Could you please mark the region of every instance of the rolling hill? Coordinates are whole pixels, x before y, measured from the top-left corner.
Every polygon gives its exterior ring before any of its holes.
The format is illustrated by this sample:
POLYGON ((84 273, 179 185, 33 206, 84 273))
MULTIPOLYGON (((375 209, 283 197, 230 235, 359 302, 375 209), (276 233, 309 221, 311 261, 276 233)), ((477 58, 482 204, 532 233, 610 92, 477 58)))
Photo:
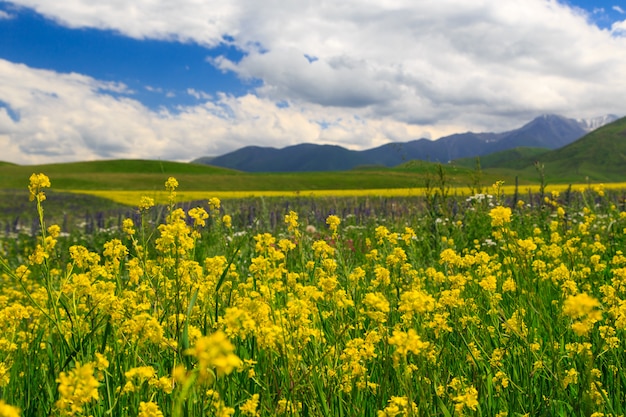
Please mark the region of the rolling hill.
MULTIPOLYGON (((499 152, 480 158, 482 168, 516 169, 524 176, 531 175, 536 170, 535 163, 537 162, 543 166, 546 177, 555 179, 560 182, 584 182, 588 181, 597 182, 621 182, 626 181, 626 116, 601 127, 591 132, 579 139, 561 148, 555 150, 542 152, 538 150, 521 149, 499 152)), ((471 161, 466 159, 454 162, 461 166, 470 166, 471 161)))

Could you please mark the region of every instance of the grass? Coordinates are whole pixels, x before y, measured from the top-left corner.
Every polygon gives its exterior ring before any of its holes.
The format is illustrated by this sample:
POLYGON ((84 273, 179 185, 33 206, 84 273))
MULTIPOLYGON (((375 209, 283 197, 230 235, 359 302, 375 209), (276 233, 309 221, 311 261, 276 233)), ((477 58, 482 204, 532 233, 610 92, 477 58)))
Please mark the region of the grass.
POLYGON ((419 200, 423 205, 414 211, 407 203, 359 220, 354 211, 326 213, 313 225, 309 213, 318 199, 299 199, 256 213, 260 228, 238 227, 224 203, 180 208, 171 188, 163 221, 153 222, 155 207, 143 206, 142 211, 94 240, 79 234, 64 235, 64 229, 46 220, 54 199, 41 182, 32 185, 37 197, 31 207, 42 226, 38 236, 3 239, 0 246, 0 411, 25 416, 113 415, 316 416, 579 416, 622 415, 626 410, 626 382, 620 373, 626 363, 623 341, 626 335, 625 290, 626 212, 619 194, 594 186, 572 194, 546 189, 545 198, 517 204, 498 192, 463 198, 436 192, 419 200), (43 201, 41 190, 51 197, 43 201))
MULTIPOLYGON (((54 178, 56 190, 161 190, 163 182, 168 176, 175 176, 186 191, 297 191, 343 189, 381 189, 425 187, 429 175, 437 171, 438 164, 417 164, 402 166, 395 169, 384 168, 355 170, 343 172, 279 173, 245 173, 202 165, 158 161, 122 160, 115 160, 33 166, 22 166, 12 165, 0 166, 0 189, 23 189, 26 185, 25 181, 32 173, 45 172, 54 178)), ((451 184, 461 186, 469 185, 471 171, 459 169, 455 167, 445 167, 451 184)), ((486 174, 486 181, 493 179, 486 174)), ((513 176, 504 178, 512 181, 513 176)))

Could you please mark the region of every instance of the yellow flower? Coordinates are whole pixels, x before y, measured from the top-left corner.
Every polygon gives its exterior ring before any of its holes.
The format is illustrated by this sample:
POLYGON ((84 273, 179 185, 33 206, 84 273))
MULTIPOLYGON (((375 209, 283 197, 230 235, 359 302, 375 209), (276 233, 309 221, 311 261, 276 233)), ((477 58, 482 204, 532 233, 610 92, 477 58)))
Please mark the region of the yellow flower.
POLYGON ((368 309, 362 311, 369 317, 374 320, 380 323, 384 323, 386 320, 387 314, 390 310, 390 306, 389 302, 382 293, 378 292, 374 293, 367 293, 363 299, 363 303, 368 309))
POLYGON ((302 404, 299 402, 293 402, 284 398, 279 400, 277 406, 276 410, 276 414, 279 415, 287 414, 291 416, 298 415, 298 411, 302 409, 302 404))
POLYGON ((600 305, 599 301, 585 293, 570 296, 564 301, 562 311, 564 315, 569 317, 574 320, 571 326, 573 331, 580 336, 586 335, 590 331, 594 324, 602 318, 602 314, 600 310, 597 309, 600 305))
POLYGON ((288 228, 288 231, 293 233, 295 238, 297 238, 300 236, 300 232, 298 229, 299 224, 298 221, 298 215, 295 211, 290 211, 289 214, 285 215, 285 217, 284 221, 288 228))
POLYGON ((461 414, 464 408, 468 408, 471 410, 476 410, 478 406, 478 393, 476 389, 472 386, 468 387, 461 396, 460 394, 452 399, 455 401, 455 409, 457 413, 461 414))
POLYGON ((329 215, 326 220, 326 224, 328 225, 331 232, 332 232, 333 236, 336 236, 338 227, 341 221, 339 217, 335 215, 329 215))
POLYGON ((138 417, 163 417, 163 414, 159 408, 158 404, 151 401, 147 402, 141 401, 139 407, 139 412, 138 417))
POLYGON ((229 374, 242 365, 242 361, 234 352, 235 348, 228 339, 225 333, 220 330, 210 335, 199 338, 194 346, 186 351, 186 353, 193 356, 197 359, 198 363, 199 376, 201 380, 206 380, 211 381, 213 378, 213 368, 218 377, 229 374))
POLYGON ((392 396, 387 405, 383 410, 378 411, 377 417, 405 417, 417 415, 418 409, 414 402, 410 402, 406 397, 402 397, 392 396))
POLYGON ((202 208, 201 207, 197 207, 189 210, 188 213, 189 217, 193 219, 194 221, 194 226, 198 227, 202 227, 206 225, 206 224, 205 220, 209 217, 208 213, 202 208))
POLYGON ((173 177, 170 177, 166 180, 165 185, 166 190, 171 191, 169 192, 176 190, 179 184, 177 180, 173 177))
POLYGON ((176 197, 176 191, 175 191, 178 186, 179 185, 177 180, 173 177, 169 177, 166 181, 165 183, 165 187, 168 192, 169 190, 168 202, 172 205, 174 204, 176 197))
POLYGON ((508 334, 511 332, 524 339, 528 334, 528 329, 523 319, 523 315, 525 314, 525 310, 521 309, 514 312, 510 319, 506 320, 502 325, 503 330, 508 334))
POLYGON ((140 211, 146 211, 155 205, 154 199, 150 197, 146 196, 142 196, 140 199, 140 203, 139 203, 138 207, 140 211))
POLYGON ((568 385, 572 384, 574 385, 578 383, 578 378, 579 374, 577 370, 575 368, 571 368, 565 372, 565 375, 562 382, 564 388, 568 388, 568 385))
POLYGON ((135 234, 134 223, 132 219, 128 218, 127 218, 123 220, 122 225, 122 231, 128 235, 131 236, 135 234))
POLYGON ((510 223, 511 219, 511 209, 507 207, 498 206, 490 210, 489 215, 491 218, 491 225, 494 227, 501 227, 508 223, 510 223))
POLYGON ((36 199, 39 203, 43 201, 47 198, 42 190, 44 188, 49 188, 51 185, 49 178, 43 173, 37 174, 33 173, 30 178, 30 183, 28 187, 30 192, 29 200, 32 201, 36 199))
POLYGON ((259 394, 254 394, 251 398, 246 401, 239 407, 242 414, 245 415, 254 417, 259 415, 258 411, 257 411, 259 403, 259 394))
POLYGON ((20 409, 14 406, 10 405, 6 403, 2 400, 0 398, 0 417, 20 417, 20 409))
POLYGON ((401 316, 403 320, 411 320, 414 316, 418 316, 427 312, 434 310, 436 301, 431 295, 421 290, 414 290, 412 291, 404 291, 400 296, 400 300, 398 308, 398 312, 405 313, 401 316))
POLYGON ((92 401, 97 401, 99 398, 98 388, 100 384, 94 375, 94 366, 90 363, 83 365, 77 362, 75 368, 66 373, 62 371, 56 381, 59 385, 58 389, 60 399, 56 402, 56 406, 62 415, 73 416, 82 413, 82 409, 84 405, 92 401))
POLYGON ((10 381, 10 367, 4 362, 0 362, 0 387, 4 387, 8 385, 10 381))
POLYGON ((208 203, 211 211, 214 212, 219 212, 221 206, 221 202, 219 198, 215 197, 208 199, 208 203))
POLYGON ((515 281, 512 277, 508 277, 502 285, 502 292, 512 292, 516 291, 517 286, 515 281))
POLYGON ((230 215, 226 214, 222 217, 222 222, 225 227, 230 228, 232 227, 232 218, 230 215))
POLYGON ((408 353, 412 353, 418 355, 430 347, 430 343, 422 341, 420 337, 414 329, 410 329, 406 332, 395 330, 393 332, 393 336, 388 339, 389 344, 396 347, 393 357, 395 366, 397 366, 400 360, 407 357, 408 353))

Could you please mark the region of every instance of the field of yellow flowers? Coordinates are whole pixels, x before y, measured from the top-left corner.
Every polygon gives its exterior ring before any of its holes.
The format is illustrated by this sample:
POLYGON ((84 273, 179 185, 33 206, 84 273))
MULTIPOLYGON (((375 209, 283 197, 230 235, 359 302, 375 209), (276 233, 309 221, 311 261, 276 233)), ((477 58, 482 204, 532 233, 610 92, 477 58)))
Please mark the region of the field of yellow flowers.
POLYGON ((164 183, 168 196, 166 221, 156 225, 146 220, 155 203, 149 196, 138 201, 138 220, 129 219, 99 247, 91 247, 75 236, 66 236, 57 224, 46 224, 45 202, 50 180, 44 174, 32 174, 29 190, 42 229, 36 240, 2 241, 0 256, 0 417, 9 416, 394 416, 622 416, 626 407, 625 345, 626 315, 626 216, 623 197, 611 197, 599 186, 564 196, 549 192, 537 202, 512 201, 503 195, 499 182, 487 193, 456 201, 431 201, 420 220, 382 219, 366 226, 353 225, 334 213, 327 216, 323 225, 302 224, 297 210, 286 210, 280 227, 263 232, 236 229, 217 197, 203 205, 185 210, 176 204, 177 180, 170 178, 164 183))

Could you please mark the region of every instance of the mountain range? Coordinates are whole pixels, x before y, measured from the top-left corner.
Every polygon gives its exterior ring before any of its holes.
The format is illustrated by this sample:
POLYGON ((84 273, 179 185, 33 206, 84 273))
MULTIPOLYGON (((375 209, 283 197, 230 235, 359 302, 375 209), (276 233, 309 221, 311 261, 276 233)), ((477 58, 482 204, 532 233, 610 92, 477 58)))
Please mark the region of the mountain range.
POLYGON ((450 135, 436 140, 420 139, 407 142, 394 142, 363 151, 356 151, 333 145, 301 144, 278 149, 271 147, 248 146, 220 156, 199 158, 191 162, 239 170, 247 172, 293 172, 316 171, 342 171, 361 166, 383 166, 392 167, 411 160, 420 160, 445 163, 457 159, 482 156, 519 147, 543 148, 547 150, 559 149, 576 141, 592 131, 618 119, 614 114, 591 119, 571 119, 556 115, 541 115, 518 129, 499 133, 476 133, 470 132, 450 135))

